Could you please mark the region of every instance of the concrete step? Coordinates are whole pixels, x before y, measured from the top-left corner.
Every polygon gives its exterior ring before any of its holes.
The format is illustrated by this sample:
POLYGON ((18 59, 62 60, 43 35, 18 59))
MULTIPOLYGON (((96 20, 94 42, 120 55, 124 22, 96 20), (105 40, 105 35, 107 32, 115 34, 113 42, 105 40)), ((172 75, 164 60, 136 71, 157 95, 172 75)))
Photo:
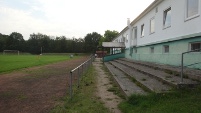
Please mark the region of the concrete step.
MULTIPOLYGON (((133 60, 125 58, 121 58, 118 60, 121 60, 136 64, 148 67, 155 69, 164 71, 164 72, 178 76, 180 76, 181 71, 181 67, 177 66, 166 65, 162 64, 158 64, 149 62, 141 61, 133 60)), ((201 81, 201 70, 189 68, 184 67, 184 71, 183 71, 185 76, 188 76, 188 78, 199 81, 201 81)))
POLYGON ((116 68, 112 65, 110 63, 106 62, 105 64, 106 66, 113 76, 115 80, 119 85, 122 90, 125 94, 127 96, 129 96, 133 94, 139 94, 144 95, 148 93, 146 92, 141 88, 132 82, 123 72, 116 68))
POLYGON ((171 74, 169 74, 161 70, 154 69, 146 66, 137 64, 135 63, 122 60, 115 60, 115 61, 124 65, 131 68, 136 70, 137 71, 150 76, 159 80, 165 83, 175 87, 179 87, 182 84, 182 85, 186 85, 192 87, 193 87, 193 86, 198 84, 198 82, 193 80, 184 78, 183 80, 183 84, 182 82, 181 84, 181 78, 179 76, 175 76, 171 74))
POLYGON ((140 83, 140 85, 149 90, 154 92, 159 93, 167 92, 171 91, 172 87, 168 86, 170 85, 165 84, 162 82, 152 77, 145 74, 139 72, 135 70, 131 67, 125 65, 116 61, 110 61, 111 64, 115 66, 115 67, 119 69, 128 75, 132 77, 139 83, 140 83))

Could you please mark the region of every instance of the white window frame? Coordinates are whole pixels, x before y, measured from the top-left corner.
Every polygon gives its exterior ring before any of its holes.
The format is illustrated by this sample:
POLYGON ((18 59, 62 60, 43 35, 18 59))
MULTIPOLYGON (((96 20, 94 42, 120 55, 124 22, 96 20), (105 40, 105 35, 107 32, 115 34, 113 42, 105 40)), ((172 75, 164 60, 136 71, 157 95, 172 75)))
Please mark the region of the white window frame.
MULTIPOLYGON (((200 50, 201 48, 201 42, 192 42, 190 43, 189 44, 189 51, 192 51, 192 44, 198 44, 196 43, 200 44, 200 50)), ((199 51, 194 51, 197 52, 201 52, 201 50, 199 51)))
POLYGON ((163 29, 165 29, 171 27, 172 23, 172 7, 171 6, 167 8, 163 11, 163 29), (166 26, 165 25, 166 18, 165 18, 167 13, 164 13, 168 11, 166 10, 169 10, 170 8, 171 14, 171 21, 170 25, 166 26))
POLYGON ((189 17, 187 16, 188 10, 188 0, 185 0, 185 11, 184 9, 185 13, 185 21, 187 21, 195 18, 200 16, 200 11, 201 9, 200 6, 201 8, 200 4, 200 0, 198 0, 198 13, 194 15, 189 17))
POLYGON ((165 54, 170 52, 170 50, 169 45, 163 45, 163 53, 165 53, 165 54), (168 47, 168 51, 166 51, 166 47, 168 47))
POLYGON ((141 35, 140 33, 141 37, 141 38, 145 36, 145 24, 142 24, 141 27, 141 35))
POLYGON ((155 32, 155 17, 152 17, 150 20, 150 34, 156 33, 155 32), (154 20, 154 30, 153 33, 151 27, 152 29, 152 22, 151 24, 152 20, 154 20))

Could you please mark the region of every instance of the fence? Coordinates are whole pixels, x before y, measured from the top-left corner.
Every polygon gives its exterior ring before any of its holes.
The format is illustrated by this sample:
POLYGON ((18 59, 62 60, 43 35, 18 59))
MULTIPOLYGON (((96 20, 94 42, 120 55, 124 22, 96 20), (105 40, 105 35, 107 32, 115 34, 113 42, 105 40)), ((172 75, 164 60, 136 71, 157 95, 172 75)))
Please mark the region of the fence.
MULTIPOLYGON (((183 83, 183 75, 184 61, 184 54, 185 54, 193 52, 201 52, 201 49, 197 49, 195 50, 184 52, 182 53, 181 60, 181 83, 183 83)), ((192 65, 199 64, 201 62, 197 62, 186 66, 185 67, 192 65)))
POLYGON ((89 59, 77 67, 70 71, 69 80, 68 78, 69 82, 68 85, 69 83, 69 91, 70 99, 72 99, 73 95, 73 87, 76 86, 77 86, 78 89, 80 85, 80 81, 82 76, 87 69, 91 66, 93 61, 94 61, 95 57, 96 56, 91 55, 89 59))

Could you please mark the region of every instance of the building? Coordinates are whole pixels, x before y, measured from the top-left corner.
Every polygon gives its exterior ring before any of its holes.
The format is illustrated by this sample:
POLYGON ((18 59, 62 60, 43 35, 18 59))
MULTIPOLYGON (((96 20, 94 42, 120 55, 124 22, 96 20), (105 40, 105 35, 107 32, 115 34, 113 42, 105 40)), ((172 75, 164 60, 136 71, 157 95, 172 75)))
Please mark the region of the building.
POLYGON ((201 45, 201 0, 156 0, 148 7, 135 19, 131 23, 128 18, 128 26, 125 27, 113 41, 114 42, 124 42, 125 48, 124 57, 131 59, 157 63, 164 64, 179 66, 181 65, 181 57, 182 53, 189 51, 195 51, 185 54, 184 55, 184 65, 193 68, 197 68, 201 69, 201 51, 200 53, 201 45))

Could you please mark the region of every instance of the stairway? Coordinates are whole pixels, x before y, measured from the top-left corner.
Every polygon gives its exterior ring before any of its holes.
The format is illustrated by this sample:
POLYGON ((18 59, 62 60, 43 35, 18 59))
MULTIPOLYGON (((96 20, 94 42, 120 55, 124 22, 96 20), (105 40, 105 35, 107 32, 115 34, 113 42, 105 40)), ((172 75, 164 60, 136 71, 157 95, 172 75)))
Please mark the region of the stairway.
POLYGON ((172 72, 170 67, 166 66, 167 67, 163 66, 157 64, 142 62, 131 60, 125 58, 122 58, 108 62, 105 63, 106 66, 112 74, 114 78, 117 82, 126 95, 127 96, 129 96, 133 94, 146 94, 149 92, 162 93, 169 92, 176 88, 187 86, 190 87, 194 87, 194 86, 199 84, 199 82, 188 78, 184 78, 182 83, 181 84, 181 79, 176 72, 177 72, 176 68, 172 68, 174 69, 172 72))

